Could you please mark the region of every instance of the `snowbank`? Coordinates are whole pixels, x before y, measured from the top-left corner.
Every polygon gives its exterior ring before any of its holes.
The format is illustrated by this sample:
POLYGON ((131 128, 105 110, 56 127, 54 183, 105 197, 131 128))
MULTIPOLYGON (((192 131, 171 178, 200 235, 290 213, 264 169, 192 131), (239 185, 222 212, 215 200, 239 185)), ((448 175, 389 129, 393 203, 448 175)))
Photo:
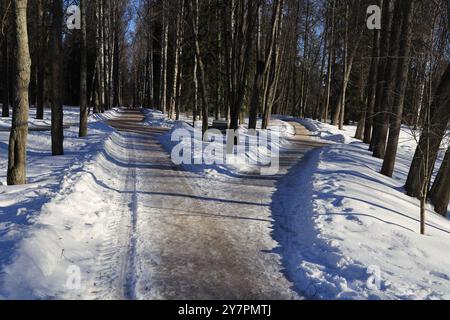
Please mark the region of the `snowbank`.
POLYGON ((293 126, 281 120, 273 120, 268 131, 258 130, 259 143, 256 147, 253 142, 254 136, 249 134, 249 131, 243 126, 238 130, 242 148, 234 147, 234 157, 230 157, 223 148, 225 142, 225 137, 222 133, 211 134, 209 142, 203 142, 201 132, 201 122, 196 122, 195 128, 185 121, 175 121, 167 120, 165 116, 158 111, 150 110, 146 110, 146 122, 148 126, 170 128, 170 131, 160 137, 160 142, 169 153, 174 151, 178 145, 178 149, 188 149, 192 152, 189 157, 192 163, 182 163, 181 166, 185 169, 192 172, 208 174, 210 176, 216 176, 222 174, 230 176, 235 176, 238 174, 244 174, 253 173, 262 166, 268 166, 271 161, 272 155, 276 155, 281 149, 287 147, 290 142, 286 139, 296 134, 293 126), (221 148, 223 152, 223 161, 217 161, 215 154, 210 150, 219 150, 221 148), (184 136, 177 139, 174 134, 176 131, 184 136))
MULTIPOLYGON (((71 272, 77 272, 70 267, 76 259, 78 265, 84 267, 83 262, 98 255, 93 249, 97 238, 103 235, 101 231, 106 224, 107 212, 113 210, 110 203, 104 203, 90 170, 103 154, 104 144, 114 137, 114 131, 98 120, 113 117, 116 111, 111 111, 100 116, 90 117, 89 138, 78 139, 78 126, 65 130, 65 156, 51 157, 50 132, 30 132, 28 142, 28 184, 24 186, 10 187, 0 186, 0 298, 34 299, 39 298, 59 298, 59 295, 48 297, 49 292, 57 293, 61 288, 61 283, 66 283, 71 272), (87 205, 99 214, 85 210, 87 205), (75 252, 76 256, 66 256, 68 251, 75 252), (88 240, 92 240, 88 247, 88 240)), ((0 152, 0 179, 5 186, 7 163, 7 152, 0 152)), ((78 121, 77 108, 66 108, 65 115, 68 121, 78 121)), ((8 132, 0 132, 0 148, 7 150, 8 132)), ((47 111, 44 122, 49 121, 50 115, 47 111)), ((104 176, 110 174, 109 170, 104 176)))
POLYGON ((292 169, 287 179, 281 182, 275 195, 273 211, 282 217, 276 218, 275 235, 281 246, 280 250, 289 276, 298 291, 305 296, 314 299, 450 299, 450 221, 436 214, 429 207, 427 213, 427 236, 419 235, 419 201, 405 195, 402 188, 412 156, 413 144, 406 131, 402 135, 398 161, 394 179, 388 178, 380 174, 382 161, 372 157, 366 145, 353 139, 354 127, 347 127, 344 132, 311 120, 301 120, 316 136, 327 139, 350 142, 346 144, 336 143, 327 148, 311 153, 303 163, 292 169), (291 197, 292 190, 297 190, 298 197, 291 197), (283 210, 276 207, 278 203, 283 203, 283 210), (282 235, 288 229, 288 235, 282 235))

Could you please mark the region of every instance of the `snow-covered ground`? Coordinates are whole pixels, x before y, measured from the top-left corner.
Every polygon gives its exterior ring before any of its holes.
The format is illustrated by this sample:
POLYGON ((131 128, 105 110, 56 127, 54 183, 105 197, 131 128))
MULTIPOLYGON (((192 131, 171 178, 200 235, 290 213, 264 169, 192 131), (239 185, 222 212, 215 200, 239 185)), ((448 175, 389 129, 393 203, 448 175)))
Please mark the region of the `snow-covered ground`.
MULTIPOLYGON (((67 230, 72 229, 74 225, 66 223, 72 219, 79 222, 78 227, 74 232, 79 237, 71 244, 79 248, 80 255, 90 255, 80 244, 85 235, 96 234, 88 222, 97 217, 85 217, 80 213, 87 202, 91 206, 101 206, 97 201, 100 197, 82 184, 77 185, 78 189, 73 190, 78 180, 88 180, 88 174, 84 174, 91 163, 95 163, 98 156, 104 149, 104 142, 113 135, 113 130, 100 121, 113 117, 118 111, 114 110, 102 115, 91 116, 89 122, 90 134, 88 138, 78 139, 78 125, 65 129, 65 156, 52 157, 50 132, 46 131, 36 132, 30 131, 28 141, 28 184, 24 186, 6 187, 8 131, 0 132, 0 298, 33 298, 46 297, 46 293, 41 284, 49 280, 43 275, 53 273, 54 261, 66 259, 61 249, 57 255, 51 248, 55 248, 60 240, 70 234, 67 230), (68 203, 66 195, 74 192, 77 196, 68 203), (27 282, 27 288, 38 288, 38 292, 30 292, 22 285, 27 282), (19 282, 11 282, 12 278, 19 282), (39 269, 42 265, 47 267, 39 269)), ((65 124, 77 124, 79 119, 78 108, 64 107, 65 124)), ((48 125, 50 121, 50 111, 46 109, 45 120, 35 120, 35 109, 30 109, 30 125, 48 125)), ((10 124, 10 119, 2 119, 0 123, 7 128, 10 124)), ((60 277, 68 277, 64 272, 60 277)), ((52 282, 46 282, 47 286, 52 282)))
MULTIPOLYGON (((244 177, 256 167, 247 163, 269 153, 265 148, 249 149, 231 163, 221 164, 184 165, 185 173, 168 168, 167 156, 178 143, 170 140, 175 129, 183 129, 195 140, 193 128, 184 122, 169 121, 160 113, 146 109, 146 126, 170 129, 158 139, 166 149, 166 153, 157 145, 132 134, 119 133, 103 123, 103 119, 115 119, 120 111, 90 117, 90 136, 82 140, 77 137, 77 125, 66 130, 65 157, 50 157, 50 132, 30 132, 29 142, 28 186, 6 187, 7 147, 9 132, 0 133, 0 298, 83 298, 142 298, 188 297, 190 293, 213 297, 274 297, 320 299, 450 299, 450 221, 427 210, 427 236, 419 235, 419 202, 404 195, 402 188, 415 147, 415 141, 406 129, 402 134, 398 163, 393 180, 380 175, 381 160, 372 158, 364 144, 353 139, 355 128, 350 126, 343 131, 311 120, 285 119, 302 122, 320 141, 329 141, 331 146, 310 151, 298 164, 272 178, 257 179, 244 177), (209 279, 224 292, 197 291, 190 286, 207 290, 210 284, 204 279, 209 279), (246 282, 230 275, 248 273, 246 282), (194 252, 194 264, 184 264, 194 252), (205 273, 196 274, 197 262, 205 273), (235 266, 225 263, 231 257, 235 266), (225 264, 215 265, 219 257, 225 264), (281 269, 289 282, 282 277, 281 269), (289 291, 290 284, 296 293, 289 291), (179 292, 171 290, 178 286, 179 292)), ((296 146, 291 143, 294 127, 280 118, 272 122, 274 147, 299 159, 303 153, 293 154, 296 146)), ((65 111, 66 124, 78 123, 78 109, 67 107, 65 111)), ((44 121, 34 121, 32 109, 30 123, 39 126, 49 124, 49 113, 44 121)), ((203 150, 220 145, 216 140, 201 146, 203 150)), ((0 127, 9 128, 8 120, 1 119, 0 127)), ((248 132, 242 127, 241 136, 248 138, 248 132)))
MULTIPOLYGON (((36 212, 35 220, 21 227, 21 234, 11 243, 10 258, 1 266, 0 295, 5 298, 107 299, 220 298, 291 298, 296 296, 283 274, 279 255, 272 251, 278 244, 271 238, 270 201, 273 180, 232 180, 228 177, 210 176, 207 170, 205 175, 180 171, 171 164, 169 154, 151 137, 125 132, 117 132, 105 129, 96 150, 92 144, 89 150, 91 158, 82 160, 79 166, 69 166, 55 187, 54 192, 36 212), (249 186, 243 191, 241 183, 249 186)), ((152 127, 171 123, 155 112, 146 124, 152 127)), ((12 220, 16 212, 8 208, 6 219, 12 220)), ((101 125, 93 120, 90 126, 101 125)))
MULTIPOLYGON (((289 171, 284 179, 280 180, 272 197, 271 211, 274 217, 274 238, 281 245, 279 250, 288 277, 299 294, 314 299, 450 299, 450 221, 434 213, 430 206, 427 215, 427 236, 419 236, 419 201, 405 195, 402 188, 415 150, 419 134, 406 128, 402 130, 396 170, 393 180, 380 175, 382 160, 373 158, 365 145, 354 138, 356 126, 347 126, 343 132, 333 126, 310 120, 283 118, 290 121, 298 121, 310 130, 317 139, 330 142, 331 146, 313 151, 300 163, 289 171)), ((184 166, 188 170, 207 173, 211 178, 246 171, 246 167, 242 165, 184 166)), ((280 134, 280 147, 289 145, 285 138, 292 136, 292 126, 278 119, 273 122, 272 129, 280 134)), ((169 133, 161 140, 168 150, 172 150, 174 146, 169 133)), ((187 129, 193 138, 192 128, 183 123, 179 123, 174 126, 187 129)), ((438 169, 444 155, 442 151, 436 165, 438 169)))
MULTIPOLYGON (((273 166, 272 157, 278 157, 278 153, 285 147, 289 146, 288 138, 292 138, 295 133, 293 126, 284 121, 274 119, 269 127, 269 131, 258 131, 258 138, 251 134, 244 125, 239 128, 239 147, 235 146, 233 152, 233 156, 227 155, 227 151, 223 148, 227 141, 223 134, 219 132, 215 133, 211 130, 208 142, 202 141, 202 136, 201 132, 202 122, 198 120, 195 124, 195 128, 186 121, 190 121, 186 119, 179 121, 167 120, 163 114, 153 110, 145 110, 146 118, 146 123, 150 126, 171 128, 169 132, 161 137, 159 140, 169 153, 182 154, 186 149, 191 151, 189 155, 190 163, 186 161, 180 164, 185 170, 202 174, 208 174, 209 178, 215 175, 225 175, 234 176, 238 174, 251 173, 261 166, 266 167, 273 166), (218 157, 214 151, 218 150, 222 151, 218 157)), ((261 121, 259 121, 257 126, 261 127, 261 121)), ((212 126, 212 119, 210 122, 212 126)))
POLYGON ((288 217, 292 232, 285 253, 287 269, 300 291, 310 298, 342 299, 450 299, 450 221, 434 213, 430 206, 427 214, 427 236, 419 235, 419 201, 404 195, 403 187, 415 146, 415 140, 406 128, 402 133, 397 165, 394 180, 379 174, 382 162, 372 157, 366 145, 353 139, 355 127, 346 127, 344 132, 334 127, 311 120, 299 120, 318 137, 334 142, 330 147, 312 152, 304 163, 293 170, 286 182, 282 184, 277 203, 284 202, 283 214, 288 217), (301 190, 298 197, 292 198, 293 190, 301 190))

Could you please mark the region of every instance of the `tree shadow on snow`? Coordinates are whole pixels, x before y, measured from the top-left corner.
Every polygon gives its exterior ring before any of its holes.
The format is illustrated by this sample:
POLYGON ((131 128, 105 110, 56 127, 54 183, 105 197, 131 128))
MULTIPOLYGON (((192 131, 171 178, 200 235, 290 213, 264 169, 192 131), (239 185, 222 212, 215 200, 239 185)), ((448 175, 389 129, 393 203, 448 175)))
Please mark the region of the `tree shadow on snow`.
POLYGON ((274 219, 272 237, 280 245, 272 251, 280 255, 285 276, 293 283, 293 290, 301 296, 307 299, 348 299, 357 298, 357 294, 346 288, 347 284, 345 278, 366 282, 368 277, 367 268, 361 265, 342 263, 343 256, 339 249, 333 246, 331 242, 321 236, 315 221, 319 216, 312 204, 315 197, 324 198, 327 194, 317 194, 313 188, 313 178, 318 166, 321 149, 315 149, 305 155, 304 159, 289 170, 285 177, 277 182, 275 192, 272 198, 271 210, 274 219))

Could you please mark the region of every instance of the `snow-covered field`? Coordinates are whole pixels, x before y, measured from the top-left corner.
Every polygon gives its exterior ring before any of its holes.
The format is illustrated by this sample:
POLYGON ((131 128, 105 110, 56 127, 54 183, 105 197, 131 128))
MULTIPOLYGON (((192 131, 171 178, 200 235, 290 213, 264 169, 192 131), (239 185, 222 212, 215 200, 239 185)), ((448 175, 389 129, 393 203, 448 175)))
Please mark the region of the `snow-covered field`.
POLYGON ((309 228, 308 233, 300 232, 290 239, 296 245, 289 250, 289 264, 300 268, 293 271, 293 276, 307 296, 312 298, 409 299, 450 299, 450 221, 434 213, 430 207, 427 213, 427 236, 419 235, 419 201, 404 195, 403 187, 415 147, 415 141, 406 128, 402 133, 397 166, 394 180, 379 174, 382 162, 372 157, 366 145, 353 139, 355 127, 348 127, 342 132, 333 127, 310 120, 299 120, 318 137, 337 143, 321 150, 313 151, 306 162, 292 171, 289 178, 291 188, 305 191, 292 201, 287 188, 279 200, 290 201, 285 214, 291 217, 292 229, 302 230, 309 228))

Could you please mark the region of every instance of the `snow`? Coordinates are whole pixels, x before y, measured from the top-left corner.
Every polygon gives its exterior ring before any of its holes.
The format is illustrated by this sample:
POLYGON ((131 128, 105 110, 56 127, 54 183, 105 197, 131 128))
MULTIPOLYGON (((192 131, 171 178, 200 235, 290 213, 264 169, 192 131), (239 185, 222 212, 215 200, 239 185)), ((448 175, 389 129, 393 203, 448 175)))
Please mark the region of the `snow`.
POLYGON ((304 162, 291 171, 286 180, 280 185, 275 210, 283 217, 276 226, 276 237, 281 245, 287 271, 299 292, 310 299, 450 299, 450 254, 448 250, 450 239, 450 220, 436 214, 429 207, 427 213, 427 235, 422 237, 419 233, 419 201, 405 195, 403 188, 409 163, 412 157, 413 144, 406 129, 403 133, 395 179, 388 178, 378 173, 381 169, 381 160, 373 158, 366 145, 353 139, 355 127, 347 127, 344 131, 310 120, 301 120, 307 127, 314 130, 315 135, 324 139, 351 142, 346 144, 336 143, 327 148, 313 151, 304 162), (368 279, 372 274, 379 275, 379 285, 374 287, 368 279), (296 198, 290 197, 290 190, 301 190, 296 198), (286 228, 291 231, 284 235, 286 228))
MULTIPOLYGON (((99 140, 91 137, 88 145, 67 144, 67 153, 74 155, 52 173, 53 158, 46 158, 47 176, 38 170, 44 186, 50 174, 56 175, 51 195, 46 198, 36 197, 41 201, 35 212, 33 221, 25 226, 14 221, 15 210, 9 206, 2 210, 6 220, 12 221, 20 233, 6 250, 9 258, 1 263, 0 284, 0 297, 10 299, 134 299, 193 298, 230 299, 245 298, 290 299, 298 296, 290 289, 291 285, 283 276, 280 257, 272 252, 278 244, 271 237, 271 223, 269 203, 274 181, 240 179, 231 181, 231 177, 177 170, 170 162, 169 155, 152 138, 132 133, 118 133, 93 119, 90 124, 91 133, 98 133, 99 140), (241 184, 254 185, 251 191, 242 191, 241 184)), ((30 148, 41 148, 44 133, 31 133, 31 136, 41 136, 42 141, 36 142, 30 138, 30 148)), ((170 123, 155 112, 146 126, 154 126, 156 121, 170 123)), ((10 202, 27 209, 29 204, 14 199, 10 202)), ((76 138, 74 129, 69 129, 67 143, 76 138)), ((12 193, 14 188, 2 187, 5 192, 12 193)), ((27 187, 17 187, 17 192, 24 192, 27 187)), ((114 112, 103 118, 115 118, 114 112)), ((28 194, 30 198, 36 199, 34 194, 28 194)), ((30 156, 31 165, 35 159, 30 156)))
MULTIPOLYGON (((170 121, 157 111, 145 110, 145 127, 167 127, 167 134, 146 137, 133 133, 119 133, 101 121, 116 119, 121 113, 120 109, 89 117, 90 137, 82 139, 77 138, 78 108, 65 106, 65 123, 72 126, 66 130, 65 157, 50 157, 50 132, 30 132, 28 154, 28 186, 6 187, 6 179, 8 131, 0 132, 0 299, 168 299, 201 298, 362 299, 450 299, 450 221, 427 208, 427 236, 419 235, 419 201, 404 195, 403 186, 416 143, 407 128, 403 129, 394 179, 380 175, 381 160, 373 158, 365 145, 354 139, 355 126, 347 126, 344 131, 315 121, 279 117, 272 122, 271 147, 247 148, 233 162, 221 163, 186 164, 179 170, 170 163, 169 155, 180 142, 170 139, 174 131, 182 128, 202 152, 221 145, 216 140, 202 144, 187 121, 170 121), (328 141, 330 146, 313 150, 293 140, 295 129, 289 121, 298 121, 310 130, 317 141, 328 141), (274 149, 279 149, 283 164, 276 176, 256 177, 254 172, 274 149)), ((32 120, 35 112, 31 109, 30 125, 49 125, 49 112, 43 121, 32 120)), ((0 128, 9 128, 10 120, 0 119, 0 128)), ((239 133, 247 141, 250 135, 244 126, 239 133)), ((180 145, 189 147, 188 138, 180 145)))
MULTIPOLYGON (((169 153, 173 153, 179 150, 190 150, 190 163, 182 162, 181 167, 188 171, 195 172, 200 174, 207 173, 210 177, 223 175, 234 176, 241 174, 248 174, 260 169, 261 166, 266 167, 271 165, 272 156, 276 156, 284 147, 288 147, 289 143, 287 139, 292 137, 295 133, 293 126, 284 121, 278 120, 272 121, 268 131, 258 130, 258 145, 255 144, 255 138, 245 126, 241 126, 238 131, 240 142, 240 147, 235 146, 233 149, 233 156, 227 155, 225 149, 219 158, 224 161, 219 161, 212 150, 216 150, 223 149, 224 143, 226 143, 222 133, 211 133, 208 141, 203 141, 201 131, 202 121, 197 121, 194 127, 188 124, 186 120, 178 121, 171 121, 166 119, 161 113, 153 111, 146 111, 147 115, 146 124, 152 127, 165 127, 171 129, 168 133, 162 136, 159 140, 169 153), (172 139, 176 131, 180 134, 180 139, 172 139)), ((258 126, 262 124, 259 121, 258 126)))
MULTIPOLYGON (((30 132, 28 142, 28 184, 24 186, 6 187, 7 151, 8 132, 0 132, 0 144, 2 151, 0 157, 0 180, 4 183, 0 188, 0 298, 17 298, 24 299, 49 298, 48 292, 67 278, 67 271, 72 257, 66 257, 65 252, 73 252, 84 259, 93 253, 84 244, 86 239, 98 234, 98 226, 103 227, 106 214, 110 208, 101 205, 108 198, 103 198, 88 186, 90 182, 88 169, 103 150, 104 141, 113 134, 113 130, 98 120, 111 117, 117 111, 112 111, 104 115, 91 117, 89 126, 90 134, 89 138, 79 139, 77 125, 65 130, 65 156, 51 157, 50 132, 30 132), (87 198, 90 207, 98 209, 99 217, 83 214, 87 198), (103 223, 93 223, 100 219, 103 223), (62 265, 59 261, 66 261, 62 265)), ((78 123, 78 109, 65 106, 65 116, 67 123, 78 123)), ((47 110, 44 121, 33 120, 36 111, 31 108, 30 123, 49 123, 50 114, 47 110)))

